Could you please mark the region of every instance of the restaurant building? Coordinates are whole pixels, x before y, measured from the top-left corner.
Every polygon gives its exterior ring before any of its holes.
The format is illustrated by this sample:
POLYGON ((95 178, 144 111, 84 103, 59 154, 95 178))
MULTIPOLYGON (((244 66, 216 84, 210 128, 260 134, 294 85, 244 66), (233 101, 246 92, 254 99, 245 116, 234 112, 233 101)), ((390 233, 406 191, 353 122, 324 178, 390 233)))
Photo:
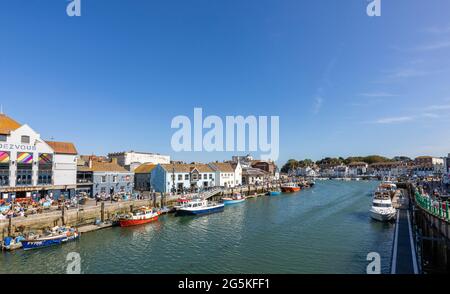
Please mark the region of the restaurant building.
POLYGON ((26 124, 22 125, 4 114, 0 114, 0 192, 2 201, 10 201, 17 198, 32 198, 36 199, 47 196, 57 199, 62 196, 69 198, 75 195, 76 181, 77 151, 74 145, 68 142, 62 142, 46 141, 41 138, 40 134, 34 131, 31 127, 26 124))

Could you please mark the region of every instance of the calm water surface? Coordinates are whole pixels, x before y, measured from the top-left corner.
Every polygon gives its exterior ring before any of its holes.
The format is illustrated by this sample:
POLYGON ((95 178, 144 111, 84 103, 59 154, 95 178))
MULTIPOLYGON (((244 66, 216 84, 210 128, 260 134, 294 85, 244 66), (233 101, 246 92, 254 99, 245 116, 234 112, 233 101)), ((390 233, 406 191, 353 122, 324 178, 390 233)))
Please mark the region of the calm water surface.
POLYGON ((0 255, 0 273, 64 273, 67 266, 66 257, 69 252, 78 252, 82 259, 81 265, 83 273, 365 273, 367 264, 366 257, 369 252, 378 252, 382 258, 382 271, 388 274, 393 235, 393 225, 378 223, 371 220, 368 213, 371 201, 371 194, 378 182, 350 182, 324 181, 317 183, 314 188, 294 194, 251 199, 242 204, 226 207, 224 212, 200 217, 175 217, 171 215, 162 216, 158 222, 137 227, 125 228, 116 227, 85 234, 77 241, 62 246, 31 251, 6 252, 0 255))

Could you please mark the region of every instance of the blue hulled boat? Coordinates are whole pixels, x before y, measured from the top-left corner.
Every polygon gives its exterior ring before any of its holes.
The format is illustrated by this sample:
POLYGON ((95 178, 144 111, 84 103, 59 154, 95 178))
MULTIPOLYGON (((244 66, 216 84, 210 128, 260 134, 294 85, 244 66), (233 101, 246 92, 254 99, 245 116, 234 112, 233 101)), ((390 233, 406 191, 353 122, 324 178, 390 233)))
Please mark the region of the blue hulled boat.
POLYGON ((282 192, 280 191, 269 191, 269 196, 278 196, 282 194, 282 192))
POLYGON ((57 245, 78 239, 79 238, 79 234, 76 230, 71 228, 67 229, 68 228, 54 228, 50 233, 45 236, 38 236, 29 238, 21 241, 23 250, 28 250, 42 248, 57 245))
POLYGON ((233 197, 227 198, 222 198, 224 206, 225 205, 229 205, 241 203, 245 201, 246 199, 247 198, 240 195, 242 194, 238 193, 237 193, 232 196, 233 197))
POLYGON ((176 215, 176 216, 195 215, 201 215, 214 213, 223 211, 224 209, 224 204, 220 203, 208 202, 208 200, 198 199, 194 199, 190 201, 177 208, 176 215))

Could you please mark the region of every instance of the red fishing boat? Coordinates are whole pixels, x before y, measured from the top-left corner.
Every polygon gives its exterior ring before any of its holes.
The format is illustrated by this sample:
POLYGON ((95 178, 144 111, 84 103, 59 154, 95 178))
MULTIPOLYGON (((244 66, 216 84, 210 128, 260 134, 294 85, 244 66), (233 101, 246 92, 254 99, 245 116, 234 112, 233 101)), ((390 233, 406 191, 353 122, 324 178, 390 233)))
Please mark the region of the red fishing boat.
POLYGON ((121 227, 126 227, 144 224, 157 220, 160 214, 159 212, 155 212, 151 209, 147 207, 142 207, 128 214, 123 216, 119 219, 119 223, 121 227))
POLYGON ((297 185, 293 183, 287 183, 282 185, 281 184, 281 188, 282 192, 288 193, 292 192, 296 192, 300 191, 301 188, 297 185))

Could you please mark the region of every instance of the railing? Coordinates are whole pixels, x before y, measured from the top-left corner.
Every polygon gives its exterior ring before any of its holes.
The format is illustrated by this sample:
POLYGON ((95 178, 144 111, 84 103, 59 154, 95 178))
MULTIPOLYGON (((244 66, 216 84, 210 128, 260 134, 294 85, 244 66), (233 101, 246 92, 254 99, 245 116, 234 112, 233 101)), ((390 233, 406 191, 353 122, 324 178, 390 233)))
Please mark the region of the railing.
POLYGON ((416 202, 422 209, 435 216, 448 222, 450 222, 450 218, 449 203, 450 202, 446 201, 433 200, 428 197, 426 197, 422 196, 419 192, 415 192, 415 196, 416 202))
POLYGON ((223 190, 224 189, 219 187, 215 188, 211 190, 203 192, 200 193, 200 197, 204 198, 206 198, 204 199, 209 198, 223 191, 223 190))

